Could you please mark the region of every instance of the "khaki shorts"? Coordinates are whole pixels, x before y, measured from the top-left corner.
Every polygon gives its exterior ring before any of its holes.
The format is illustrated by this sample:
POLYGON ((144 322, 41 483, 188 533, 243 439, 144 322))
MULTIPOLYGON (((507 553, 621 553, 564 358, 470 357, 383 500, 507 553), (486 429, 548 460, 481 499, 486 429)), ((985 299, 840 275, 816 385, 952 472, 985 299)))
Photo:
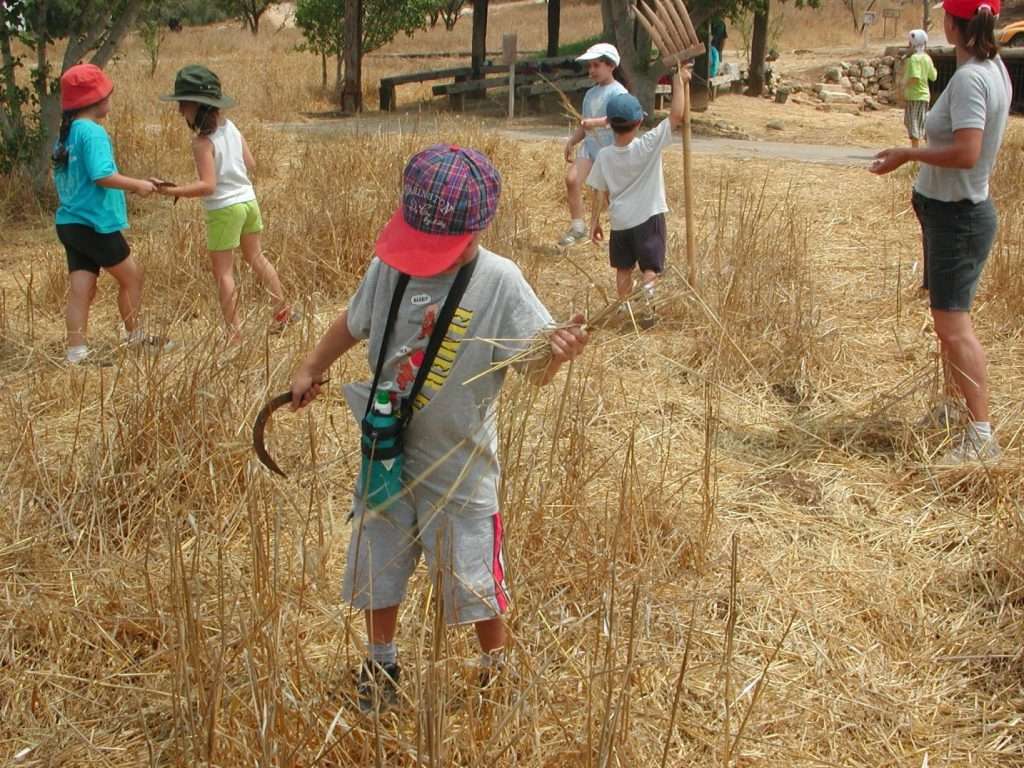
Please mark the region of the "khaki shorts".
POLYGON ((423 554, 433 583, 440 576, 446 623, 452 624, 472 623, 497 617, 509 610, 509 598, 502 552, 502 519, 499 513, 479 518, 468 517, 446 510, 443 502, 421 488, 388 505, 386 510, 368 512, 359 499, 354 501, 351 539, 342 589, 344 599, 359 610, 390 608, 401 604, 409 582, 423 554))
POLYGON ((206 212, 207 236, 207 247, 209 251, 228 251, 239 247, 241 235, 259 233, 264 228, 258 203, 255 199, 206 212))

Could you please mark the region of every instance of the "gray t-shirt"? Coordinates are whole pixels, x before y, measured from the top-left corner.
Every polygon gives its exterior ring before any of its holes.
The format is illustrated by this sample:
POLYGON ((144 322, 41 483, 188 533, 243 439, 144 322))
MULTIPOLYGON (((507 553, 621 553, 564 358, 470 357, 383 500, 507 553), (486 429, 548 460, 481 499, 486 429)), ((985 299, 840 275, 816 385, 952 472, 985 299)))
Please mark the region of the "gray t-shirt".
MULTIPOLYGON (((606 117, 607 102, 613 95, 629 92, 618 80, 606 85, 595 85, 586 92, 583 100, 581 113, 584 118, 606 117)), ((594 161, 601 148, 611 145, 614 140, 613 131, 608 126, 587 131, 583 144, 583 155, 594 161)))
POLYGON ((625 147, 614 145, 601 150, 586 181, 588 185, 601 191, 607 191, 609 196, 609 216, 612 230, 625 230, 642 224, 654 215, 667 212, 661 152, 671 144, 673 135, 670 121, 666 118, 658 126, 635 138, 625 147))
POLYGON ((998 56, 989 60, 972 59, 959 66, 928 115, 926 122, 926 139, 929 147, 948 147, 954 143, 954 132, 963 129, 983 129, 981 153, 974 167, 970 169, 944 168, 922 163, 914 187, 921 194, 932 199, 947 202, 966 200, 979 203, 989 198, 988 181, 1004 136, 1012 93, 1011 82, 1002 60, 998 56))
MULTIPOLYGON (((470 517, 487 517, 498 511, 499 466, 497 453, 496 404, 506 368, 465 385, 468 379, 524 349, 553 319, 514 263, 480 247, 476 267, 418 399, 405 439, 403 483, 417 482, 417 487, 449 500, 446 509, 470 517)), ((411 359, 415 350, 424 350, 456 274, 452 273, 433 278, 410 278, 388 346, 381 382, 407 396, 417 375, 411 359)), ((348 307, 348 328, 355 338, 368 340, 368 359, 371 371, 376 367, 387 316, 399 273, 374 257, 348 307)), ((356 421, 363 419, 371 382, 346 385, 345 395, 356 421)))

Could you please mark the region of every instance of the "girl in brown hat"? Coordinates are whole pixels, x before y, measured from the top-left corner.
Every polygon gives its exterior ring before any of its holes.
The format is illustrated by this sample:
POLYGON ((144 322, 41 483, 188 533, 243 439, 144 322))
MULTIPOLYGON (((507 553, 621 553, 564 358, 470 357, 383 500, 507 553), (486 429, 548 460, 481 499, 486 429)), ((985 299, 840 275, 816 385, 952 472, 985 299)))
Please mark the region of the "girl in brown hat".
POLYGON ((249 174, 254 171, 255 164, 246 142, 234 123, 223 116, 222 110, 235 105, 235 101, 224 95, 217 75, 202 65, 188 65, 176 74, 174 92, 160 100, 178 102, 178 110, 195 134, 191 145, 199 180, 185 185, 161 185, 158 191, 171 197, 201 197, 206 212, 207 244, 222 311, 232 343, 241 341, 234 273, 234 249, 241 247, 243 257, 258 276, 275 303, 271 331, 279 332, 298 317, 285 300, 283 290, 276 270, 262 253, 260 238, 263 222, 249 174))

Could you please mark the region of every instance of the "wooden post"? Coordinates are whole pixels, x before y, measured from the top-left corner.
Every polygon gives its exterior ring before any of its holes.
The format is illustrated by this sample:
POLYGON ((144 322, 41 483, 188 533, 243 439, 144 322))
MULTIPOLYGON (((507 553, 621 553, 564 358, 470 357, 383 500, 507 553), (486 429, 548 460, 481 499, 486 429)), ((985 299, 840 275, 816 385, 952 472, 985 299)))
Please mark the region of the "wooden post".
POLYGON ((345 6, 345 32, 344 49, 345 71, 344 83, 340 97, 340 104, 342 111, 360 112, 362 108, 362 75, 361 70, 362 48, 362 0, 344 0, 345 6))
POLYGON ((560 31, 560 0, 547 0, 547 32, 548 36, 546 53, 548 57, 556 57, 558 54, 560 31))
POLYGON ((488 6, 490 0, 474 0, 473 5, 472 34, 471 62, 472 72, 472 79, 479 79, 482 75, 481 71, 486 57, 486 41, 488 6))
POLYGON ((509 70, 508 120, 513 119, 514 115, 515 89, 515 76, 517 53, 517 37, 516 33, 504 33, 502 39, 503 59, 503 63, 507 65, 509 70))
POLYGON ((688 281, 693 289, 697 291, 698 277, 698 267, 696 258, 691 165, 691 145, 690 84, 688 80, 683 84, 684 90, 684 115, 682 128, 684 173, 684 190, 687 266, 688 281))

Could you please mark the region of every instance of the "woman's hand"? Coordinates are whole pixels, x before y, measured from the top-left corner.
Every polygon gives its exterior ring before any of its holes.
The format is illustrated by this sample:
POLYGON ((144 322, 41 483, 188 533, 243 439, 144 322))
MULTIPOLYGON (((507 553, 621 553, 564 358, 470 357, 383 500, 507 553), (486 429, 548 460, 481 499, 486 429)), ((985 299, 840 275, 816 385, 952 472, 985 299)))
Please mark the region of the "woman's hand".
POLYGON ((869 169, 873 174, 882 175, 892 172, 907 162, 909 158, 906 148, 891 148, 882 151, 877 154, 869 169))

